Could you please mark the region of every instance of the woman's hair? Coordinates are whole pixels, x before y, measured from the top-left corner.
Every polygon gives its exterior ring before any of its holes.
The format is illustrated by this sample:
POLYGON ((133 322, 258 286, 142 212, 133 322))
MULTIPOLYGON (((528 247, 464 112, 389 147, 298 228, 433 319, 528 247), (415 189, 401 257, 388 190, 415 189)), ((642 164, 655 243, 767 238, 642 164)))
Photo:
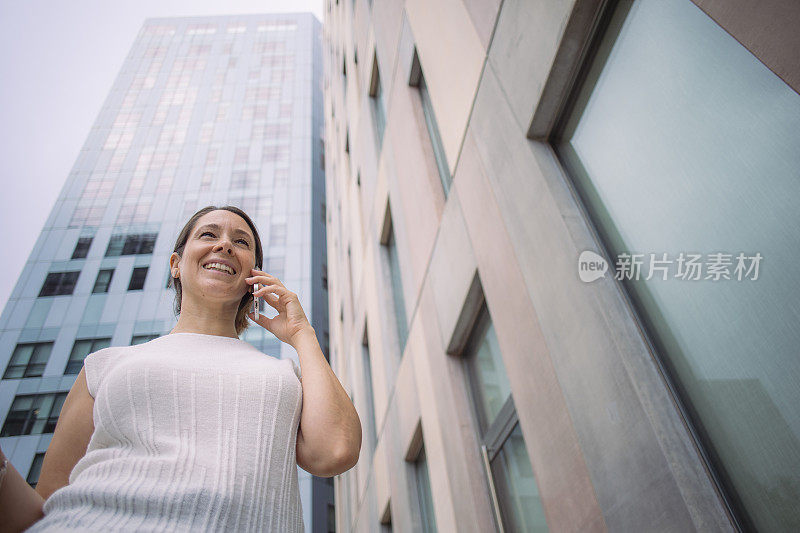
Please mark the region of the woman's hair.
MULTIPOLYGON (((227 205, 222 207, 212 206, 204 207, 195 213, 186 223, 178 235, 173 251, 181 257, 190 235, 200 217, 212 211, 219 210, 225 210, 233 213, 245 220, 253 234, 255 242, 255 268, 261 271, 263 262, 263 252, 260 237, 254 223, 248 215, 238 207, 227 205)), ((235 321, 236 332, 239 336, 249 325, 246 316, 253 299, 252 293, 248 291, 240 301, 235 321)), ((181 313, 182 286, 179 278, 170 275, 170 286, 174 287, 175 291, 174 310, 177 317, 181 313)))

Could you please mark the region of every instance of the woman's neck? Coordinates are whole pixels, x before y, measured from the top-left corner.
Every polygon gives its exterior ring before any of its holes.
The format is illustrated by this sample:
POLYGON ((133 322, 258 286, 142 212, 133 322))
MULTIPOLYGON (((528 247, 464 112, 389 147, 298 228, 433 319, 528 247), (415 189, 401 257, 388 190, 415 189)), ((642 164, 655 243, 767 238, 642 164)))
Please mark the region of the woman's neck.
POLYGON ((181 312, 177 323, 170 333, 198 333, 237 338, 235 320, 238 304, 231 308, 224 306, 195 305, 184 300, 181 305, 181 312))

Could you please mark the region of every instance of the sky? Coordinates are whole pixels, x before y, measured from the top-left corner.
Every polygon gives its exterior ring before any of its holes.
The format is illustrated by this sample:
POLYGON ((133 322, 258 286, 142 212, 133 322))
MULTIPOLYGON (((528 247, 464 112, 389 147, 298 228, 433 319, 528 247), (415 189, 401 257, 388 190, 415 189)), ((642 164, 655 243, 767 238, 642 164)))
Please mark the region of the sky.
POLYGON ((50 0, 0 1, 0 186, 0 227, 3 231, 0 252, 0 310, 4 307, 100 109, 144 20, 151 17, 188 16, 288 12, 311 12, 322 22, 323 0, 262 0, 258 1, 232 0, 128 0, 50 0))

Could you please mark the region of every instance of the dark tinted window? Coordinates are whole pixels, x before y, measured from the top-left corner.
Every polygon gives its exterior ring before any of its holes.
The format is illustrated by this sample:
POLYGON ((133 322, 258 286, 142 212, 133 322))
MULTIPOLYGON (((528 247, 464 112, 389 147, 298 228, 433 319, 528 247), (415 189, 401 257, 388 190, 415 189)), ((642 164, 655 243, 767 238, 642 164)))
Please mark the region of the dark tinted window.
POLYGON ((91 244, 94 237, 81 237, 78 241, 71 258, 73 259, 82 258, 86 257, 91 244))
POLYGON ((79 275, 79 271, 72 271, 70 272, 60 272, 48 273, 45 281, 39 294, 40 297, 45 296, 67 295, 72 294, 79 275))
POLYGON ((128 288, 129 291, 134 290, 139 290, 143 289, 148 267, 137 267, 134 268, 128 288))

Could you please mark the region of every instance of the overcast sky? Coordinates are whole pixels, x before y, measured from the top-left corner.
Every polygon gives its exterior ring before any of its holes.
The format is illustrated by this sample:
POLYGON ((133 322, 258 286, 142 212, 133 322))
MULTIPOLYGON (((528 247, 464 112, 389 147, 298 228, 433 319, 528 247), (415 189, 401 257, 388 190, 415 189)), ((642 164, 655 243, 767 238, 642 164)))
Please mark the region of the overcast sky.
POLYGON ((186 16, 287 12, 312 12, 322 22, 322 0, 254 0, 132 0, 128 1, 98 0, 0 0, 0 165, 0 226, 2 230, 0 293, 0 310, 4 307, 89 131, 144 20, 149 17, 186 16))

